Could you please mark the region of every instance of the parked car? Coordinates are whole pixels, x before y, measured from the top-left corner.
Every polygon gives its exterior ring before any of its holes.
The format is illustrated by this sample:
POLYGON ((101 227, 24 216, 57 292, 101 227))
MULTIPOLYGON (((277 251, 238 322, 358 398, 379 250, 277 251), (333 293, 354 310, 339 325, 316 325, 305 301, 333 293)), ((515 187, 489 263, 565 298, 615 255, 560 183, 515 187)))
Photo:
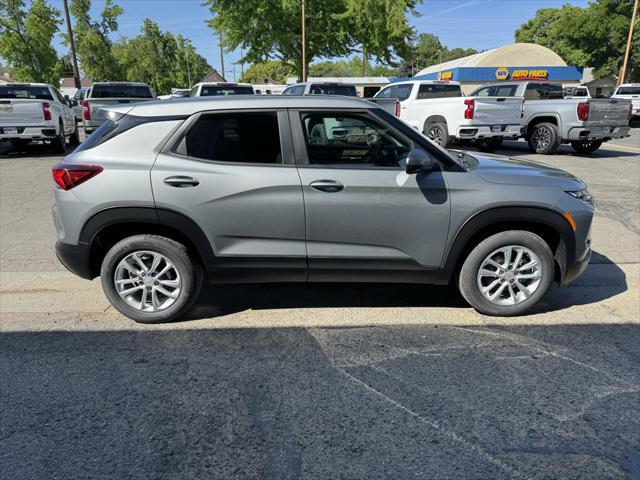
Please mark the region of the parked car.
POLYGON ((564 98, 591 98, 591 94, 586 86, 578 86, 576 87, 563 87, 563 94, 564 98))
POLYGON ((254 91, 252 85, 248 83, 222 82, 203 82, 195 85, 192 88, 189 96, 194 97, 217 96, 240 95, 253 95, 254 91))
POLYGON ((77 145, 79 141, 78 131, 74 114, 70 107, 70 100, 62 95, 59 90, 51 85, 42 83, 20 83, 0 85, 0 141, 10 141, 15 149, 19 149, 34 141, 43 141, 50 144, 55 153, 65 153, 67 138, 72 145, 77 145))
POLYGON ((103 108, 115 105, 128 104, 154 100, 155 95, 151 88, 146 83, 136 82, 96 82, 90 88, 82 104, 83 110, 83 126, 86 135, 90 134, 103 124, 106 119, 103 108))
POLYGON ((336 82, 304 82, 302 83, 292 84, 285 89, 282 94, 285 95, 336 95, 353 97, 357 97, 356 85, 336 82))
POLYGON ((631 83, 627 84, 622 84, 617 87, 611 98, 630 100, 632 103, 631 120, 635 122, 636 121, 640 120, 640 83, 631 83))
POLYGON ((184 89, 172 88, 172 90, 170 94, 165 95, 161 95, 157 97, 160 100, 170 100, 176 98, 182 98, 189 97, 190 95, 190 89, 184 89))
POLYGON ((566 285, 582 273, 590 259, 590 228, 595 207, 584 183, 570 174, 549 166, 495 156, 456 154, 443 149, 394 116, 366 100, 333 96, 231 96, 223 98, 111 107, 110 119, 73 153, 52 169, 55 186, 54 220, 58 234, 56 253, 67 269, 88 280, 100 275, 105 294, 116 309, 138 322, 165 322, 183 315, 193 303, 204 280, 212 283, 273 282, 406 282, 432 284, 457 283, 465 299, 479 311, 491 315, 520 315, 540 301, 554 280, 566 285))
POLYGON ((525 82, 507 82, 484 86, 471 93, 476 98, 491 94, 495 89, 501 89, 503 95, 524 100, 524 137, 527 141, 531 151, 541 154, 553 154, 562 143, 571 143, 574 150, 580 153, 591 153, 597 150, 602 143, 612 139, 622 138, 629 135, 630 102, 625 100, 606 98, 565 98, 561 85, 552 83, 529 81, 525 82))
POLYGON ((459 82, 443 81, 423 81, 418 80, 393 83, 377 93, 375 98, 397 98, 400 102, 400 118, 438 144, 446 148, 450 147, 455 140, 475 140, 481 151, 493 151, 499 147, 505 138, 517 139, 522 133, 522 100, 505 96, 499 92, 481 99, 474 97, 463 97, 459 82))
POLYGON ((78 89, 74 95, 71 102, 71 107, 74 113, 77 122, 82 122, 83 118, 83 107, 82 105, 89 89, 89 87, 83 87, 78 89))

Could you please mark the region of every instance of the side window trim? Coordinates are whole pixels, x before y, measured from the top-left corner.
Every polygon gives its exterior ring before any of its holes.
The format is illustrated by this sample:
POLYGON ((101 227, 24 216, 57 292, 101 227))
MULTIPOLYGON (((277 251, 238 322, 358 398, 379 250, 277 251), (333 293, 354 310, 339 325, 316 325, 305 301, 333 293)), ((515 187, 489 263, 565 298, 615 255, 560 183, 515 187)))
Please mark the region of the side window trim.
POLYGON ((163 154, 206 163, 220 165, 252 166, 271 167, 291 167, 295 166, 295 160, 291 136, 290 123, 285 109, 233 109, 231 110, 212 110, 197 112, 192 115, 174 132, 160 151, 163 154), (188 132, 199 119, 204 115, 223 115, 232 113, 276 113, 277 116, 282 162, 280 163, 240 162, 232 162, 213 160, 192 156, 188 156, 182 149, 183 143, 188 132))
MULTIPOLYGON (((335 113, 335 109, 317 108, 291 108, 289 112, 290 129, 293 143, 293 149, 295 156, 295 160, 297 168, 311 168, 372 171, 370 170, 401 171, 400 167, 392 167, 364 165, 360 166, 345 166, 338 164, 316 165, 310 164, 307 151, 306 139, 301 117, 301 113, 309 113, 318 112, 330 114, 335 113)), ((345 113, 365 115, 371 118, 373 122, 382 124, 387 128, 395 135, 415 148, 416 145, 414 141, 373 113, 367 109, 344 109, 340 111, 345 113)))

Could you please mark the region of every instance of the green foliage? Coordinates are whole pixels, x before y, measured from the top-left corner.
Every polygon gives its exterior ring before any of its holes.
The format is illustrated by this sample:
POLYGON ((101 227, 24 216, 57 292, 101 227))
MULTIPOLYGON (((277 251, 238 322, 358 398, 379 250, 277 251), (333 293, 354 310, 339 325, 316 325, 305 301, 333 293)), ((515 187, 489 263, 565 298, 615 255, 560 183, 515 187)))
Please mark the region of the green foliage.
MULTIPOLYGON (((91 0, 72 0, 70 6, 70 12, 75 21, 73 31, 75 38, 77 52, 84 74, 93 81, 99 81, 118 80, 122 78, 123 72, 112 51, 113 44, 109 35, 118 29, 118 17, 123 13, 123 9, 111 0, 105 0, 105 4, 99 21, 95 21, 90 17, 91 0)), ((64 35, 68 45, 68 37, 64 35)))
POLYGON ((168 32, 162 32, 157 24, 149 19, 144 19, 141 34, 129 40, 122 38, 113 48, 113 53, 120 63, 123 71, 123 78, 130 81, 140 81, 148 83, 157 94, 167 94, 171 92, 171 88, 189 88, 207 74, 211 68, 205 59, 197 53, 189 40, 179 35, 175 36, 168 32))
POLYGON ((296 75, 296 69, 294 65, 277 60, 267 60, 269 61, 255 63, 245 70, 244 74, 240 79, 241 82, 257 83, 264 83, 265 79, 284 84, 287 78, 296 75))
MULTIPOLYGON (((396 54, 403 53, 412 31, 407 19, 407 13, 415 13, 414 7, 420 0, 402 0, 381 2, 377 0, 306 0, 306 63, 311 63, 314 59, 346 56, 356 51, 364 51, 373 57, 388 61, 396 54)), ((301 58, 301 0, 206 0, 204 4, 209 7, 214 17, 207 23, 221 38, 223 46, 227 51, 242 47, 245 52, 243 62, 258 63, 270 59, 277 59, 296 66, 296 72, 299 77, 302 71, 301 58)))
POLYGON ((59 11, 51 7, 43 0, 34 0, 31 4, 29 11, 25 11, 25 6, 23 0, 1 0, 0 5, 0 56, 5 59, 11 70, 12 79, 27 82, 44 82, 59 87, 61 67, 56 51, 52 46, 52 39, 57 32, 61 22, 59 11))
POLYGON ((396 69, 382 65, 371 65, 368 60, 363 71, 363 60, 359 57, 355 57, 349 60, 325 61, 310 65, 310 76, 317 77, 349 77, 372 76, 396 76, 396 69))
MULTIPOLYGON (((536 43, 547 47, 558 53, 569 65, 587 66, 594 67, 594 77, 618 76, 622 65, 633 6, 633 2, 629 0, 595 0, 584 9, 567 5, 557 9, 547 8, 538 10, 535 17, 524 24, 515 32, 516 41, 536 43)), ((629 68, 631 80, 640 80, 640 16, 636 21, 632 44, 629 68)))
POLYGON ((472 48, 463 49, 459 48, 449 49, 440 42, 439 38, 434 34, 424 33, 419 35, 411 47, 408 54, 403 58, 403 62, 399 67, 399 74, 403 76, 409 76, 429 66, 453 60, 478 53, 478 51, 472 48))

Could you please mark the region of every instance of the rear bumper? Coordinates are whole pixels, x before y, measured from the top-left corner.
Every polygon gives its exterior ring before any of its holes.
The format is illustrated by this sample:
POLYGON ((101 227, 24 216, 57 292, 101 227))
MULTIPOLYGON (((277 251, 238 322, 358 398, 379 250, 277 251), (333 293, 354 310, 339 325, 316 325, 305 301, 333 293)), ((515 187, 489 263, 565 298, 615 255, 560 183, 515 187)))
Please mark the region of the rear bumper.
POLYGON ((92 272, 90 258, 90 245, 81 243, 73 245, 57 241, 55 247, 56 255, 58 259, 69 271, 82 278, 91 280, 96 277, 92 272))
POLYGON ((56 138, 57 134, 56 128, 53 126, 39 125, 41 126, 21 126, 7 127, 9 128, 17 128, 17 133, 5 133, 1 127, 0 129, 0 140, 11 140, 16 139, 35 140, 56 138))
POLYGON ((501 138, 518 138, 522 136, 524 132, 524 127, 521 125, 470 125, 457 127, 456 137, 460 139, 501 138))
POLYGON ((574 127, 569 130, 568 135, 568 140, 607 140, 628 137, 630 128, 627 124, 627 126, 611 126, 581 127, 574 127))

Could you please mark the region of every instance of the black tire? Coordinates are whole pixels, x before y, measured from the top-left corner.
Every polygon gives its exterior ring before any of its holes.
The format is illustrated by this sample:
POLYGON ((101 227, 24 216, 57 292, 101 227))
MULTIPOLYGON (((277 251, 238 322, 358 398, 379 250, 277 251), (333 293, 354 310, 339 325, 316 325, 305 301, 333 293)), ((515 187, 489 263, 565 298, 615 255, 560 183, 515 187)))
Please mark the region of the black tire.
POLYGON ((70 137, 69 138, 69 144, 72 146, 76 146, 80 144, 79 128, 77 123, 75 123, 75 127, 74 131, 70 137))
MULTIPOLYGON (((555 275, 555 267, 554 258, 549 246, 539 235, 526 231, 513 230, 495 234, 480 242, 469 254, 465 260, 458 276, 458 285, 463 298, 480 313, 495 316, 515 316, 523 314, 531 308, 545 295, 552 283, 555 275), (494 252, 506 246, 519 246, 531 250, 537 257, 540 262, 541 272, 540 282, 528 298, 516 287, 517 295, 526 298, 518 303, 510 305, 500 305, 493 302, 484 296, 480 289, 478 277, 479 271, 485 259, 494 252)), ((509 289, 513 290, 509 285, 509 279, 502 282, 507 284, 502 295, 509 295, 509 289)), ((499 283, 493 293, 503 284, 499 283)), ((502 271, 507 273, 507 269, 502 271)))
POLYGON ((66 154, 66 140, 64 132, 63 124, 61 122, 59 125, 59 133, 57 137, 51 141, 52 151, 57 154, 66 154))
POLYGON ((502 146, 503 138, 499 137, 492 138, 485 138, 477 140, 476 144, 478 149, 483 152, 493 152, 502 146))
POLYGON ((12 139, 14 140, 10 140, 10 142, 15 150, 22 151, 28 145, 33 141, 29 139, 12 139))
POLYGON ((552 154, 556 152, 560 145, 561 141, 558 132, 557 126, 548 122, 541 122, 532 127, 528 136, 528 143, 531 151, 540 154, 552 154))
POLYGON ((599 149, 603 142, 604 141, 598 140, 584 140, 580 141, 571 141, 571 145, 574 150, 579 153, 592 153, 599 149))
MULTIPOLYGON (((103 260, 101 268, 101 281, 104 292, 111 304, 124 315, 139 323, 161 323, 173 321, 184 315, 191 307, 197 298, 202 285, 203 276, 202 269, 199 263, 191 258, 185 246, 180 243, 165 237, 154 235, 144 234, 126 238, 114 245, 107 253, 103 260), (161 254, 168 259, 179 273, 182 281, 182 285, 179 293, 173 304, 164 309, 153 312, 143 311, 133 307, 120 297, 115 287, 115 275, 118 264, 128 255, 137 251, 149 251, 161 254)), ((151 289, 153 287, 142 287, 151 289)))
POLYGON ((446 123, 438 122, 425 125, 423 132, 425 136, 426 136, 436 143, 444 148, 448 148, 452 146, 454 138, 449 135, 448 130, 446 123))

